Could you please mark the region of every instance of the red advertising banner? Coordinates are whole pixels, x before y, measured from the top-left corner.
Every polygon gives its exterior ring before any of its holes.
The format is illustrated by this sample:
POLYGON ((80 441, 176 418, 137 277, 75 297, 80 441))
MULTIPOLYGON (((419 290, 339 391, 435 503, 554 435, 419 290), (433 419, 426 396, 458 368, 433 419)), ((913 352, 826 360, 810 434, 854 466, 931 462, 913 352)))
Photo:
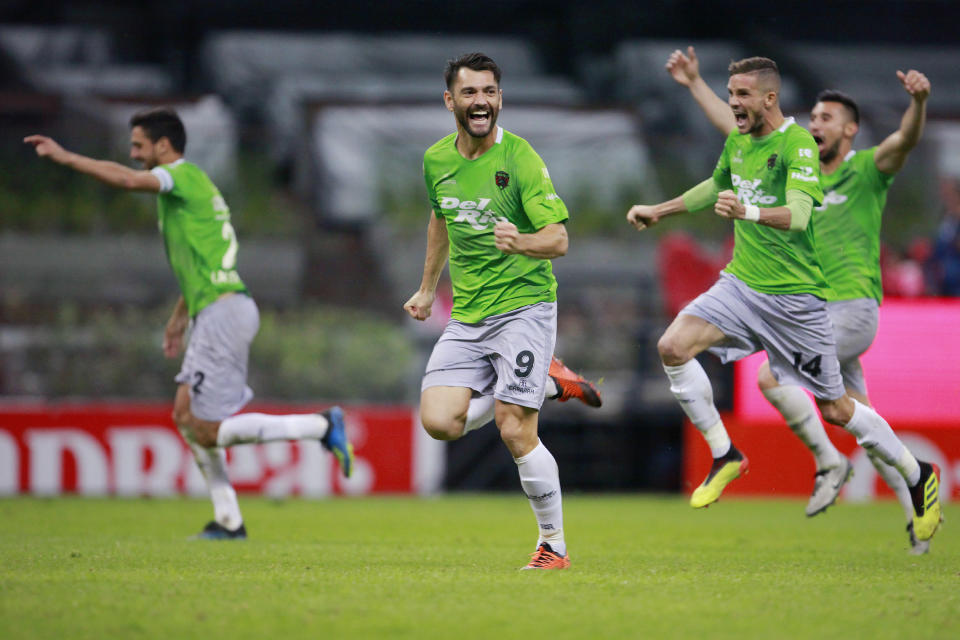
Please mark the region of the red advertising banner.
MULTIPOLYGON (((724 495, 749 495, 805 497, 812 491, 815 468, 813 457, 782 420, 770 421, 746 421, 725 414, 722 419, 733 442, 749 458, 749 473, 726 487, 724 495)), ((960 425, 947 423, 900 423, 897 429, 898 436, 918 458, 938 464, 941 469, 941 498, 945 501, 960 499, 960 425)), ((851 460, 856 473, 843 490, 840 497, 853 501, 868 501, 878 497, 893 496, 870 462, 864 450, 856 445, 855 438, 839 427, 826 425, 827 433, 839 450, 851 460)), ((684 424, 684 491, 689 494, 705 477, 712 462, 710 451, 701 433, 688 422, 684 424)))
MULTIPOLYGON (((111 403, 107 404, 0 405, 0 494, 54 495, 67 492, 89 495, 161 496, 181 493, 206 495, 205 483, 172 420, 170 403, 145 404, 111 403)), ((351 479, 343 480, 332 457, 316 442, 277 442, 228 448, 229 477, 238 491, 260 493, 272 496, 428 492, 438 489, 443 476, 444 452, 441 444, 430 439, 420 427, 415 410, 408 407, 345 407, 347 430, 355 448, 356 462, 351 479)), ((314 411, 325 408, 255 404, 248 411, 280 414, 314 411)))

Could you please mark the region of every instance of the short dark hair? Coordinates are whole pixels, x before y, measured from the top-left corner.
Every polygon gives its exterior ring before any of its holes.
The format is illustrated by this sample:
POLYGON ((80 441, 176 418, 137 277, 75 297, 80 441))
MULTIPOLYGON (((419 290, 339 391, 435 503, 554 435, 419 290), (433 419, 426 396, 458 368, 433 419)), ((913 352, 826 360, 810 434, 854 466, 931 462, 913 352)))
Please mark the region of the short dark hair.
POLYGON ((831 89, 820 91, 816 98, 816 102, 835 102, 843 105, 846 109, 851 118, 855 123, 859 124, 859 107, 853 98, 842 91, 831 89))
POLYGON ((776 62, 768 58, 756 56, 730 62, 728 68, 729 76, 748 73, 757 73, 762 81, 769 81, 778 92, 780 85, 780 74, 776 62))
POLYGON ((452 88, 452 85, 459 69, 463 67, 476 71, 491 71, 497 84, 500 85, 501 71, 497 64, 488 56, 483 53, 477 52, 468 53, 447 61, 444 73, 445 82, 448 89, 452 88))
POLYGON ((148 138, 155 143, 161 138, 166 137, 169 141, 174 151, 181 154, 185 151, 186 139, 186 133, 183 123, 175 110, 169 107, 160 107, 141 111, 133 115, 130 120, 130 128, 140 126, 148 138))

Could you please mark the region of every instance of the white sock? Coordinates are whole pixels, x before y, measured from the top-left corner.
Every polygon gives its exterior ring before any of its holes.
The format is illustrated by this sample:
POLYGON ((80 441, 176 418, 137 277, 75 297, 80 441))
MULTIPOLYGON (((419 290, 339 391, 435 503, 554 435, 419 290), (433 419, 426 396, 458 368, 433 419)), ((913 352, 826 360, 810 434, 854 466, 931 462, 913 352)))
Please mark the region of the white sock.
POLYGON ((729 451, 731 442, 713 402, 712 386, 700 363, 695 358, 679 366, 662 365, 670 381, 670 389, 691 421, 703 434, 709 445, 713 458, 719 458, 729 451))
POLYGON ((469 404, 465 423, 463 431, 463 436, 472 431, 481 428, 493 420, 495 411, 495 397, 490 395, 471 398, 469 404))
POLYGON ((858 444, 874 454, 884 462, 896 468, 907 482, 909 486, 914 486, 919 480, 920 471, 918 462, 897 437, 886 421, 872 409, 853 399, 855 407, 852 419, 843 427, 857 437, 858 444))
POLYGON ((221 447, 227 447, 239 444, 283 440, 296 440, 308 438, 320 439, 326 434, 328 426, 326 418, 319 414, 307 414, 275 415, 255 413, 245 413, 232 416, 222 421, 217 434, 217 444, 221 447))
POLYGON ((875 453, 868 450, 867 452, 871 462, 885 482, 894 492, 905 514, 907 522, 911 522, 914 515, 914 509, 909 489, 904 478, 897 469, 885 463, 877 457, 875 453))
POLYGON ((763 394, 782 416, 790 428, 813 454, 815 458, 817 470, 830 469, 841 465, 841 455, 827 435, 817 413, 814 403, 800 387, 795 385, 783 385, 763 390, 763 394))
POLYGON ((553 377, 548 375, 546 378, 545 387, 545 399, 554 399, 560 397, 560 390, 555 381, 553 377))
POLYGON ((227 473, 225 452, 219 448, 205 448, 196 443, 186 430, 181 429, 187 443, 193 453, 199 468, 207 483, 214 509, 214 520, 229 530, 235 530, 242 525, 243 521, 235 491, 229 481, 227 473))
POLYGON ((538 440, 537 446, 529 453, 519 458, 514 459, 517 465, 522 487, 530 502, 538 523, 539 531, 538 546, 543 542, 547 542, 554 552, 562 556, 566 554, 566 546, 563 533, 562 500, 558 469, 555 459, 546 447, 538 440))

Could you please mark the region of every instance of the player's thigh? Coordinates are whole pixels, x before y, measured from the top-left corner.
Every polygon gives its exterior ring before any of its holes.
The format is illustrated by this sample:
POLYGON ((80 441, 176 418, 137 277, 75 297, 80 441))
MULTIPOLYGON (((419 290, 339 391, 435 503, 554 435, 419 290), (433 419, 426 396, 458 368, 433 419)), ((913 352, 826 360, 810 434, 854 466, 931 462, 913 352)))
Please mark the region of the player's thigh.
POLYGON ((194 415, 192 411, 190 390, 189 385, 181 384, 177 389, 174 402, 173 419, 181 431, 186 430, 192 440, 204 447, 216 447, 217 435, 220 422, 200 419, 194 415))
POLYGON ((493 396, 498 400, 538 411, 544 400, 550 364, 556 340, 556 303, 538 303, 492 319, 492 326, 484 345, 492 354, 490 360, 496 372, 496 379, 493 396))
POLYGON ((867 395, 867 387, 860 357, 871 345, 875 338, 878 325, 878 305, 874 299, 855 299, 828 303, 828 311, 834 331, 837 347, 837 354, 845 387, 858 395, 858 399, 867 395))
POLYGON ((182 365, 176 381, 188 390, 192 415, 206 422, 218 422, 240 410, 252 397, 253 393, 246 383, 250 345, 259 327, 259 315, 256 306, 248 296, 235 294, 214 303, 202 310, 195 320, 182 365))
POLYGON ((684 313, 680 313, 667 328, 657 344, 661 355, 670 355, 679 358, 689 359, 712 346, 721 342, 725 339, 725 335, 721 329, 701 317, 684 313))
POLYGON ((838 358, 841 364, 857 359, 870 347, 876 336, 878 325, 878 306, 875 300, 871 299, 855 299, 827 303, 827 310, 833 328, 838 358))
POLYGON ((420 410, 421 421, 427 428, 438 427, 456 422, 462 423, 466 416, 473 390, 469 388, 460 386, 438 386, 426 387, 421 393, 420 410))
POLYGON ((761 345, 755 338, 756 315, 752 303, 756 293, 741 281, 733 276, 723 273, 711 287, 684 307, 668 328, 658 343, 658 350, 664 363, 670 365, 682 364, 708 348, 725 362, 740 359, 760 349, 761 345))
POLYGON ((489 356, 491 352, 486 346, 483 339, 485 331, 483 324, 473 325, 451 320, 435 345, 428 360, 421 385, 421 393, 432 387, 460 387, 473 390, 479 393, 489 395, 492 391, 495 378, 495 371, 491 364, 489 356))
POLYGON ((780 384, 797 384, 807 389, 819 400, 835 400, 845 395, 832 327, 823 301, 809 294, 767 296, 762 309, 764 324, 755 330, 767 353, 771 370, 780 384))

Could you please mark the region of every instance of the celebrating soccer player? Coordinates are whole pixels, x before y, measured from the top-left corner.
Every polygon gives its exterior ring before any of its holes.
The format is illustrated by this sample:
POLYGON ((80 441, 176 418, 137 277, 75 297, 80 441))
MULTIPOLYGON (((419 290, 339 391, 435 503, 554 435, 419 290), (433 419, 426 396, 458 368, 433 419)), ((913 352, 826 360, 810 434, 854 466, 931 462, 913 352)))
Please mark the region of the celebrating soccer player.
MULTIPOLYGON (((924 74, 912 69, 905 73, 897 70, 897 77, 911 99, 898 129, 873 148, 854 152, 852 146, 859 129, 859 107, 851 97, 837 90, 821 91, 811 114, 810 130, 818 147, 824 201, 813 213, 814 238, 827 284, 827 309, 833 328, 844 386, 850 396, 870 407, 860 357, 875 340, 882 292, 879 257, 881 216, 889 187, 923 132, 930 83, 924 74)), ((827 436, 808 396, 797 385, 779 384, 766 362, 759 371, 758 380, 762 392, 815 457, 817 470, 813 492, 805 510, 809 517, 822 512, 833 503, 853 469, 827 436)), ((678 50, 670 55, 666 67, 676 81, 688 88, 711 122, 726 135, 736 126, 731 108, 705 84, 699 72, 699 64, 693 46, 685 53, 678 50)), ((906 516, 912 554, 921 554, 929 551, 929 541, 919 540, 913 531, 913 503, 910 492, 899 471, 883 462, 875 449, 866 448, 870 461, 897 496, 906 516)))
POLYGON ((575 397, 596 407, 601 401, 594 387, 552 357, 556 335, 556 284, 550 260, 567 253, 566 207, 557 194, 544 163, 528 142, 496 125, 502 102, 499 66, 485 54, 469 53, 446 63, 444 102, 455 118, 456 131, 437 142, 425 152, 423 170, 432 210, 428 227, 426 257, 421 285, 403 307, 415 320, 429 318, 439 276, 448 259, 455 300, 451 319, 434 348, 423 379, 420 412, 425 429, 434 439, 454 440, 494 419, 504 442, 517 464, 520 480, 540 527, 537 548, 526 569, 564 569, 570 565, 563 531, 561 491, 557 463, 538 437, 539 408, 546 397, 575 397))
POLYGON ((860 444, 901 473, 911 491, 913 532, 919 541, 930 540, 940 524, 938 468, 915 458, 878 413, 846 392, 825 299, 829 289, 817 253, 810 219, 813 206, 822 203, 818 146, 810 133, 782 114, 779 104, 780 75, 775 61, 755 56, 729 64, 728 99, 735 127, 729 134, 712 177, 670 201, 651 206, 637 204, 627 212, 627 220, 640 231, 666 217, 713 206, 716 214, 734 221, 735 240, 733 258, 710 289, 681 310, 657 344, 672 391, 693 424, 703 433, 715 461, 702 484, 691 494, 691 506, 704 507, 718 499, 726 485, 747 470, 747 459, 731 442, 713 402, 710 381, 694 356, 708 349, 726 363, 765 349, 773 377, 778 383, 797 385, 812 392, 824 418, 854 434, 860 444))
POLYGON ((47 136, 31 135, 23 140, 34 146, 37 155, 91 176, 115 188, 157 193, 160 227, 168 259, 182 292, 164 331, 163 354, 171 359, 180 355, 187 327, 193 326, 177 381, 173 418, 192 451, 209 488, 214 508, 214 518, 197 537, 203 539, 243 539, 247 535, 235 492, 228 479, 224 447, 246 443, 313 438, 336 456, 345 477, 351 474, 354 453, 345 433, 342 410, 337 406, 320 414, 286 415, 236 414, 254 395, 246 383, 250 345, 259 328, 259 311, 236 270, 238 245, 227 203, 204 171, 184 159, 186 132, 178 113, 165 107, 134 114, 130 121, 130 157, 144 166, 145 170, 135 170, 118 163, 90 158, 69 151, 47 136))

